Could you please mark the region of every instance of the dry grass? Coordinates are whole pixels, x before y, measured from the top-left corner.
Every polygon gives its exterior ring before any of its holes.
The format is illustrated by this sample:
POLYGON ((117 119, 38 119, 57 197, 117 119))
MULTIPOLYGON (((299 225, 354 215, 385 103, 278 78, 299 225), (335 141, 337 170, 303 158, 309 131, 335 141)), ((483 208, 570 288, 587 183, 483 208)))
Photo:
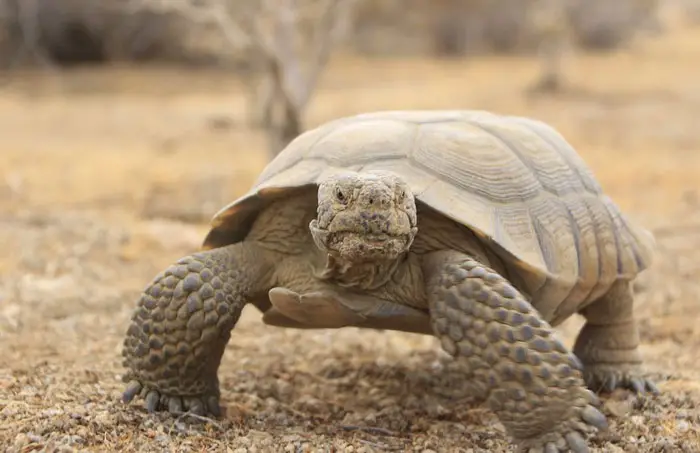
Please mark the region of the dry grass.
MULTIPOLYGON (((264 327, 254 309, 244 312, 220 369, 226 417, 216 421, 145 414, 140 404, 126 407, 119 403, 120 343, 139 290, 164 266, 197 246, 206 231, 206 219, 223 203, 247 189, 265 163, 263 138, 241 126, 245 102, 239 83, 213 73, 180 74, 164 69, 146 72, 115 68, 103 73, 82 72, 60 75, 27 74, 7 82, 0 103, 0 248, 6 252, 0 258, 0 443, 3 451, 204 451, 251 452, 351 451, 358 452, 401 451, 507 452, 503 430, 491 413, 469 398, 468 385, 453 364, 445 361, 434 339, 398 333, 361 332, 356 330, 303 332, 264 327)), ((653 269, 642 276, 638 311, 643 330, 643 355, 664 393, 658 398, 633 398, 622 392, 605 398, 612 429, 595 440, 596 452, 700 452, 700 332, 696 326, 700 308, 700 136, 700 99, 696 64, 700 56, 700 32, 679 33, 658 42, 644 43, 627 53, 580 57, 572 62, 574 90, 557 98, 538 99, 525 96, 525 88, 537 75, 533 60, 489 58, 462 62, 336 59, 308 115, 310 126, 337 116, 368 110, 398 108, 482 108, 537 117, 558 126, 591 165, 605 188, 624 209, 658 233, 659 255, 653 269)), ((581 320, 573 320, 563 329, 570 342, 581 320)))

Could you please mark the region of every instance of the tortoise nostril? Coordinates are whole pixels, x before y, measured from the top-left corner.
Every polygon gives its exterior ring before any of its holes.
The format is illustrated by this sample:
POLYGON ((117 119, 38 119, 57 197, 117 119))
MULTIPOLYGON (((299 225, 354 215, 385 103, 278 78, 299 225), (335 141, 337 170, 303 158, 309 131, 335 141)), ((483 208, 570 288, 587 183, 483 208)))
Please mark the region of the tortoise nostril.
POLYGON ((371 196, 368 200, 368 204, 372 205, 374 202, 374 200, 371 196))

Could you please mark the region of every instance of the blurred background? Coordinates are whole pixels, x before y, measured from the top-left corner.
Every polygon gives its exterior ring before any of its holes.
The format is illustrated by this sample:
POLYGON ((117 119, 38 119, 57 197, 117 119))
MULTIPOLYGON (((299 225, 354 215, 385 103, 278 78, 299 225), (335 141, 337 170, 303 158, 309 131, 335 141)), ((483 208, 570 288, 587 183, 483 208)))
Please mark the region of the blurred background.
MULTIPOLYGON (((615 433, 596 442, 601 451, 700 451, 700 366, 698 362, 700 297, 700 0, 65 0, 0 0, 0 251, 0 445, 11 451, 193 451, 507 451, 502 429, 483 407, 469 405, 460 373, 451 372, 434 339, 407 334, 357 331, 288 331, 263 326, 255 309, 246 309, 220 368, 226 419, 213 423, 146 415, 140 406, 125 408, 119 403, 120 345, 139 291, 162 267, 199 247, 214 212, 246 191, 266 164, 296 135, 323 122, 362 111, 400 109, 482 109, 537 118, 557 127, 590 165, 608 194, 634 219, 655 232, 660 252, 655 264, 637 283, 644 356, 667 396, 639 404, 620 394, 605 403, 615 433)), ((581 320, 573 320, 563 328, 568 341, 572 340, 581 320)))

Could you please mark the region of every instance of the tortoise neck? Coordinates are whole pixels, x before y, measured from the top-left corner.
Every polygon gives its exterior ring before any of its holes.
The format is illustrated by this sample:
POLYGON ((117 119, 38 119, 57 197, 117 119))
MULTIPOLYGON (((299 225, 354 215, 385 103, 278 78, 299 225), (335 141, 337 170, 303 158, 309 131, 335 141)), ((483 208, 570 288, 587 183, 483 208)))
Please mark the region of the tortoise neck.
POLYGON ((405 260, 406 253, 396 259, 386 260, 375 260, 367 262, 357 263, 346 261, 330 255, 327 256, 326 264, 319 278, 326 280, 330 280, 342 287, 353 288, 364 290, 373 290, 381 287, 385 285, 390 281, 402 262, 405 260))

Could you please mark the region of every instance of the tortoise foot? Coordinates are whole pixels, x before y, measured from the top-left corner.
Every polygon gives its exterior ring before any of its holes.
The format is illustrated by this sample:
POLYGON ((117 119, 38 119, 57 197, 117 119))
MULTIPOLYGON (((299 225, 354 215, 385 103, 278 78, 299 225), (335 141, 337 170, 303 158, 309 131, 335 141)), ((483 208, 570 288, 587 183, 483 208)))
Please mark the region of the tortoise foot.
POLYGON ((589 449, 587 438, 598 430, 606 430, 608 425, 606 417, 591 404, 575 409, 569 419, 560 423, 553 429, 537 436, 525 439, 516 439, 517 451, 524 453, 557 453, 561 452, 588 453, 589 449))
POLYGON ((588 364, 584 366, 584 379, 588 388, 596 392, 611 392, 618 388, 630 390, 637 394, 651 393, 655 395, 660 393, 659 389, 653 381, 642 374, 639 366, 635 365, 626 365, 588 364))
POLYGON ((166 411, 174 415, 177 415, 188 412, 202 416, 210 415, 216 417, 221 416, 221 411, 218 392, 198 395, 180 395, 163 392, 155 389, 143 384, 137 380, 131 380, 128 384, 122 395, 122 402, 129 403, 137 396, 143 397, 145 401, 145 406, 148 412, 152 413, 160 411, 166 411))

